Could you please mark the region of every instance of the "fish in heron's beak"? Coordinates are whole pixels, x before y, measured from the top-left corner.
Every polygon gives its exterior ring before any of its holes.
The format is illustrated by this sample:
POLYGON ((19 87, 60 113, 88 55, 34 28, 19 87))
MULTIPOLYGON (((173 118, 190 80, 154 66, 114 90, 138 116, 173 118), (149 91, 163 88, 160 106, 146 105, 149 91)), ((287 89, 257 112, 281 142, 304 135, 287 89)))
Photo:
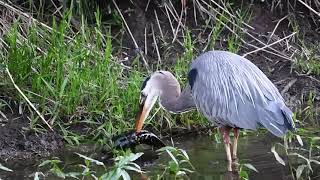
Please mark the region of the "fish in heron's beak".
POLYGON ((145 95, 141 94, 140 99, 139 105, 139 109, 136 118, 135 129, 137 133, 141 131, 143 126, 143 124, 145 120, 148 116, 149 113, 157 99, 157 96, 150 94, 152 95, 145 95))

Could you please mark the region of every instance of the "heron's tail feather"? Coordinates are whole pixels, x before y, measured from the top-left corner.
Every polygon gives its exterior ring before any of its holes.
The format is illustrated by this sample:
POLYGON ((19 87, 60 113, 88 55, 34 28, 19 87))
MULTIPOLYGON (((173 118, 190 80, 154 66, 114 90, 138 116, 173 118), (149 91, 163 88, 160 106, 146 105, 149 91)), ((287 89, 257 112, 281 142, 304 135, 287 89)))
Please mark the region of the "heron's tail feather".
POLYGON ((276 136, 281 137, 282 137, 286 134, 288 130, 293 130, 295 129, 292 117, 293 112, 292 114, 291 110, 284 105, 279 103, 271 102, 268 107, 269 108, 264 109, 260 109, 259 117, 260 121, 260 124, 264 126, 269 131, 276 136))
POLYGON ((285 125, 289 130, 294 132, 295 131, 296 131, 295 125, 293 121, 293 114, 291 110, 285 106, 282 106, 281 109, 283 115, 285 119, 284 118, 284 123, 285 125))

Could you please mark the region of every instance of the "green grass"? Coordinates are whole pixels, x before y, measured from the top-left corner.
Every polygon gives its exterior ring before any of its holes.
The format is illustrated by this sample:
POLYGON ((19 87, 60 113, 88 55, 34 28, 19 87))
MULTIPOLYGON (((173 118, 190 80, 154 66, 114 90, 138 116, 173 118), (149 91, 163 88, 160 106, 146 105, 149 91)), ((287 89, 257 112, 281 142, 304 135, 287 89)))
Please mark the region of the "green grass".
POLYGON ((320 75, 320 57, 317 57, 315 53, 312 51, 316 51, 311 49, 305 49, 310 53, 308 57, 302 54, 298 57, 296 59, 294 65, 294 67, 300 71, 301 73, 306 74, 310 74, 318 76, 320 75))
MULTIPOLYGON (((48 30, 38 25, 33 24, 22 31, 26 34, 25 39, 21 37, 21 27, 18 23, 14 25, 4 39, 9 46, 7 54, 2 58, 0 63, 7 67, 14 78, 15 83, 19 86, 31 101, 37 105, 37 109, 44 115, 51 125, 59 129, 67 142, 73 145, 77 145, 89 139, 104 144, 108 144, 108 139, 114 135, 133 128, 135 115, 138 107, 139 91, 142 81, 147 75, 145 70, 138 62, 131 71, 117 62, 117 51, 113 45, 114 40, 110 34, 110 26, 105 35, 101 29, 100 14, 96 12, 97 27, 92 28, 83 23, 82 30, 73 35, 69 21, 71 15, 67 14, 59 23, 53 20, 52 30, 48 30), (81 134, 71 131, 72 127, 82 124, 88 128, 87 132, 81 134)), ((185 85, 188 65, 194 57, 193 46, 190 32, 186 32, 188 35, 184 42, 185 52, 173 69, 180 82, 185 85)), ((165 115, 174 126, 186 126, 203 124, 207 126, 207 121, 194 112, 182 116, 174 115, 162 111, 155 117, 161 117, 165 115), (180 125, 175 123, 179 118, 180 125)), ((4 79, 0 86, 8 88, 8 95, 17 101, 21 101, 25 107, 29 107, 13 87, 8 77, 4 75, 4 79)), ((39 132, 44 131, 39 118, 30 108, 24 108, 29 110, 31 120, 30 127, 39 132)), ((151 118, 145 123, 155 128, 162 128, 162 122, 151 118)))
MULTIPOLYGON (((134 115, 138 101, 140 85, 145 75, 139 72, 139 68, 132 71, 129 71, 119 64, 115 63, 116 59, 113 53, 114 49, 109 31, 104 35, 99 27, 92 28, 86 27, 71 39, 65 38, 70 32, 70 25, 67 17, 58 24, 53 21, 53 31, 46 31, 40 37, 37 32, 43 32, 42 28, 34 24, 26 30, 26 39, 19 38, 20 31, 17 25, 13 26, 10 32, 6 35, 5 40, 9 46, 7 55, 1 60, 1 64, 5 64, 9 68, 10 72, 14 77, 15 82, 27 95, 31 101, 37 103, 40 111, 50 120, 50 124, 54 125, 63 124, 64 128, 74 123, 83 122, 90 124, 96 124, 100 125, 100 129, 105 128, 111 135, 122 130, 132 128, 134 115)), ((2 86, 12 87, 10 81, 6 78, 2 86)), ((11 95, 22 101, 17 93, 11 95)))

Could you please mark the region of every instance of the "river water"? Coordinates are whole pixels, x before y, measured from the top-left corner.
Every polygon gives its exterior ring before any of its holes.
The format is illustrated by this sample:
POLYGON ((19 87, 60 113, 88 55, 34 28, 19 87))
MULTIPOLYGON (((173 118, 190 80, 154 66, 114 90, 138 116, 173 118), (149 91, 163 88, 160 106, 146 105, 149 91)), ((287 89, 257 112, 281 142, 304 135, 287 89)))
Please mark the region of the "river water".
MULTIPOLYGON (((223 143, 216 142, 214 136, 202 135, 186 135, 186 136, 175 138, 172 141, 167 141, 168 145, 172 146, 171 142, 173 142, 175 147, 186 150, 195 169, 195 173, 188 174, 188 178, 183 179, 187 179, 220 180, 239 179, 239 176, 234 173, 230 173, 226 171, 227 165, 223 143)), ((257 173, 253 171, 247 170, 249 174, 250 179, 257 180, 285 180, 292 179, 291 174, 286 161, 286 166, 279 164, 271 152, 272 145, 278 142, 282 142, 282 140, 268 133, 266 134, 255 134, 248 136, 241 136, 238 143, 238 162, 252 164, 259 172, 257 173)), ((144 171, 147 172, 146 176, 152 179, 156 179, 157 174, 161 174, 164 170, 164 166, 170 161, 170 157, 166 153, 154 159, 148 157, 144 157, 143 160, 138 161, 144 171)), ((35 166, 17 167, 13 173, 4 173, 0 170, 0 178, 5 179, 32 179, 32 173, 40 170, 35 166)), ((59 157, 65 163, 74 165, 78 163, 84 163, 82 159, 76 158, 79 156, 72 155, 75 150, 71 150, 73 152, 67 151, 59 157)), ((139 174, 131 173, 133 179, 143 179, 139 174)), ((72 170, 72 168, 65 166, 63 170, 72 170)), ((58 179, 55 177, 47 177, 44 179, 58 179)), ((84 155, 90 156, 90 153, 84 155)))

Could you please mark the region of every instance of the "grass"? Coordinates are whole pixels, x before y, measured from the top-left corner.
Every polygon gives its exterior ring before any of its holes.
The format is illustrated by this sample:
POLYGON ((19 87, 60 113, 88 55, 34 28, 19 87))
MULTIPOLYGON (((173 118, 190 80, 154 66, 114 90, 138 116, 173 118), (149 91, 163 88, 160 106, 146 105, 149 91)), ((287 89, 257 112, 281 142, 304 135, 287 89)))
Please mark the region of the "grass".
POLYGON ((79 167, 73 167, 73 171, 67 172, 65 171, 70 171, 63 168, 63 162, 58 159, 57 158, 43 161, 39 166, 40 169, 44 169, 45 166, 49 167, 49 174, 45 174, 38 171, 35 175, 35 179, 37 174, 41 174, 46 177, 49 176, 58 177, 63 179, 67 178, 84 179, 90 178, 89 179, 93 178, 94 179, 107 180, 111 179, 116 180, 121 178, 125 180, 131 180, 130 176, 127 172, 132 171, 138 173, 145 173, 141 169, 139 165, 134 162, 136 160, 141 157, 143 153, 133 153, 128 151, 118 155, 114 160, 114 164, 111 168, 107 166, 102 162, 84 155, 76 153, 79 157, 83 159, 84 162, 76 165, 79 167))
MULTIPOLYGON (((38 165, 38 169, 34 176, 34 178, 42 176, 45 178, 47 177, 49 178, 58 177, 63 179, 67 178, 84 179, 88 179, 111 180, 111 179, 115 180, 120 179, 129 180, 133 177, 146 177, 154 179, 180 179, 184 177, 186 178, 188 174, 193 173, 195 169, 191 163, 188 155, 186 151, 182 149, 175 148, 175 147, 168 146, 157 150, 158 156, 164 156, 166 155, 170 157, 170 159, 166 165, 158 165, 162 169, 160 173, 154 177, 147 177, 151 175, 142 169, 139 164, 136 163, 136 160, 143 156, 143 153, 134 153, 130 151, 120 151, 116 152, 116 157, 112 158, 113 162, 111 166, 110 165, 90 157, 83 155, 84 154, 74 153, 79 157, 72 163, 66 168, 67 162, 63 162, 58 158, 54 158, 43 161, 42 163, 38 165)), ((3 170, 9 170, 4 168, 3 166, 3 170)))
POLYGON ((318 76, 320 76, 320 58, 316 53, 319 47, 303 47, 304 53, 301 53, 300 56, 296 57, 294 65, 301 73, 310 75, 310 74, 318 76))
MULTIPOLYGON (((101 29, 97 27, 93 30, 89 28, 85 28, 68 41, 66 40, 66 36, 70 31, 70 25, 67 16, 58 24, 53 20, 53 31, 47 32, 40 37, 37 33, 42 31, 39 26, 35 25, 28 27, 25 39, 19 38, 18 25, 13 26, 9 33, 6 35, 5 40, 9 46, 8 53, 1 62, 7 66, 12 74, 17 85, 26 92, 32 102, 36 102, 42 114, 48 117, 50 124, 56 126, 60 124, 65 127, 69 126, 75 123, 84 122, 90 124, 103 123, 110 134, 115 134, 119 130, 129 129, 132 126, 135 109, 139 97, 137 96, 140 83, 143 79, 144 75, 137 70, 129 71, 119 64, 114 62, 112 40, 110 34, 102 35, 101 29), (38 50, 41 46, 41 52, 38 50)), ((12 87, 9 81, 5 81, 2 86, 12 87)), ((10 94, 18 99, 18 94, 10 94)))

